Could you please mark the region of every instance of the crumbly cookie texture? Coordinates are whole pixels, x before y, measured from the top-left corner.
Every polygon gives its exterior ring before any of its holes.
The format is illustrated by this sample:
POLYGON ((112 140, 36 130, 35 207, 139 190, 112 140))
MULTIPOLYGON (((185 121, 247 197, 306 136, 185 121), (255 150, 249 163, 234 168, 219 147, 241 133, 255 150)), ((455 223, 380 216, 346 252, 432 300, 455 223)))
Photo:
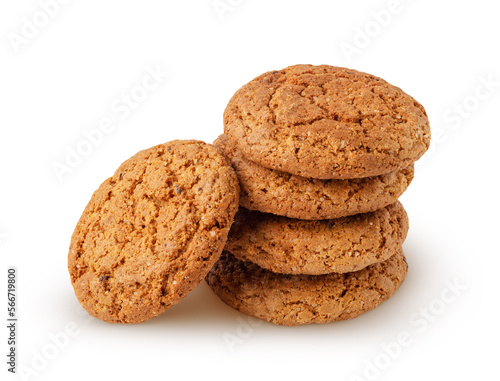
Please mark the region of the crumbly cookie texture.
POLYGON ((177 140, 141 151, 121 165, 112 177, 104 181, 92 197, 81 217, 72 236, 68 258, 68 268, 76 296, 84 308, 93 316, 110 323, 139 323, 156 316, 178 302, 198 284, 202 281, 222 252, 232 222, 238 206, 239 185, 235 173, 230 164, 215 147, 199 141, 183 141, 177 140))
POLYGON ((261 267, 278 273, 293 274, 326 274, 334 272, 341 273, 357 271, 372 264, 386 260, 397 252, 406 238, 409 226, 408 217, 400 201, 374 212, 330 220, 305 221, 256 212, 240 208, 230 231, 225 249, 241 260, 254 262, 261 267))
POLYGON ((400 89, 375 76, 354 70, 330 66, 296 65, 277 71, 268 72, 256 78, 238 90, 229 102, 224 113, 225 133, 233 145, 242 152, 245 157, 268 168, 284 171, 296 175, 321 179, 334 179, 357 178, 375 176, 405 168, 422 156, 430 145, 430 130, 428 118, 423 107, 400 89))
POLYGON ((207 277, 206 281, 214 292, 228 305, 244 313, 276 324, 289 326, 313 323, 323 323, 354 318, 376 307, 389 298, 403 282, 408 268, 402 249, 397 254, 385 261, 370 266, 357 272, 343 274, 313 275, 292 275, 278 274, 265 270, 250 262, 244 262, 225 251, 207 277))
POLYGON ((395 202, 408 187, 414 177, 414 165, 412 164, 406 168, 383 175, 357 179, 334 179, 326 180, 307 178, 264 167, 245 158, 229 141, 225 135, 220 135, 214 143, 230 160, 237 174, 240 184, 240 205, 248 209, 294 218, 307 220, 330 219, 374 211, 395 202))

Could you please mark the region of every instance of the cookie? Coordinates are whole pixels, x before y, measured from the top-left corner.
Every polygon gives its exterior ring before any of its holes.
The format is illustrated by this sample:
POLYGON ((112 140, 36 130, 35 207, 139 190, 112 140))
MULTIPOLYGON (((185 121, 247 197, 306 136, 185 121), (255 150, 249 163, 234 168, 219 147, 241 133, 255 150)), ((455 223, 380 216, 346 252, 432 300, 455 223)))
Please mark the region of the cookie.
POLYGON ((237 174, 240 184, 240 205, 248 209, 294 218, 309 220, 314 219, 330 219, 374 211, 395 202, 408 187, 414 177, 414 165, 412 164, 407 168, 379 176, 357 179, 336 179, 326 180, 307 178, 286 173, 281 171, 269 169, 246 159, 241 152, 232 146, 225 135, 221 135, 214 143, 230 160, 237 174))
POLYGON ((400 89, 375 76, 349 69, 330 66, 297 65, 263 74, 239 89, 230 100, 224 112, 224 123, 225 133, 230 141, 247 158, 265 167, 301 176, 322 179, 339 179, 371 177, 406 168, 422 156, 430 145, 430 130, 428 118, 423 107, 400 89))
POLYGON ((254 262, 261 267, 277 273, 294 274, 325 274, 335 272, 341 273, 357 271, 372 264, 386 260, 397 252, 406 238, 409 226, 408 217, 400 201, 376 211, 337 219, 308 221, 287 218, 248 210, 240 208, 230 231, 225 249, 241 260, 254 262))
POLYGON ((313 323, 323 323, 354 318, 376 307, 389 298, 402 283, 407 271, 407 265, 402 249, 397 254, 385 261, 370 266, 357 272, 341 274, 335 273, 324 275, 293 275, 277 274, 261 268, 254 263, 241 261, 224 250, 219 260, 207 276, 206 281, 213 291, 217 295, 228 305, 244 313, 276 324, 289 326, 313 323))
POLYGON ((238 206, 239 185, 235 174, 230 164, 215 147, 199 141, 185 141, 177 140, 141 151, 121 165, 111 178, 106 179, 92 196, 73 233, 68 256, 68 266, 72 284, 79 302, 93 316, 110 323, 140 323, 156 316, 178 302, 198 284, 202 281, 222 252, 232 222, 238 206))

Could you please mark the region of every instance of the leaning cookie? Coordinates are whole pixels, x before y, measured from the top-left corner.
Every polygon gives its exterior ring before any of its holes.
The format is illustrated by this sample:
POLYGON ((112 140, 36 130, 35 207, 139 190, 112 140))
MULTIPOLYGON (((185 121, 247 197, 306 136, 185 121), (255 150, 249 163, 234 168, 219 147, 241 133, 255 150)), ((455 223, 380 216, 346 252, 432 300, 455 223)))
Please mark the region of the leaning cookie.
POLYGON ((326 274, 334 272, 341 273, 357 271, 372 264, 386 260, 397 252, 406 238, 409 226, 408 217, 400 201, 374 212, 362 214, 331 220, 304 221, 246 210, 240 207, 229 234, 225 249, 241 260, 254 262, 261 267, 277 273, 294 274, 326 274))
POLYGON ((264 73, 239 89, 230 100, 224 112, 224 131, 230 141, 248 159, 266 167, 301 176, 322 179, 341 179, 371 177, 403 169, 421 157, 430 145, 430 130, 428 118, 423 107, 405 92, 380 78, 354 70, 326 65, 295 65, 281 70, 264 73))
POLYGON ((112 177, 103 182, 86 207, 73 233, 68 258, 68 266, 72 284, 79 302, 93 316, 110 323, 140 323, 156 316, 178 302, 198 284, 202 281, 222 252, 238 203, 239 188, 237 178, 230 164, 215 147, 199 141, 182 141, 178 140, 150 148, 140 152, 122 164, 112 177))
POLYGON ((293 275, 277 274, 261 268, 255 264, 242 261, 225 251, 207 277, 206 281, 213 291, 217 295, 228 305, 246 314, 281 325, 296 325, 314 323, 323 323, 354 318, 376 307, 389 298, 403 282, 408 268, 402 249, 398 253, 386 261, 372 265, 358 272, 342 274, 335 273, 324 275, 293 275))
POLYGON ((240 205, 248 209, 294 218, 307 220, 318 219, 330 219, 374 211, 395 202, 408 187, 414 177, 414 168, 413 164, 404 169, 378 176, 356 179, 336 179, 326 180, 307 178, 279 171, 266 168, 247 159, 231 144, 225 135, 220 135, 213 144, 222 151, 230 160, 237 174, 241 186, 240 205))

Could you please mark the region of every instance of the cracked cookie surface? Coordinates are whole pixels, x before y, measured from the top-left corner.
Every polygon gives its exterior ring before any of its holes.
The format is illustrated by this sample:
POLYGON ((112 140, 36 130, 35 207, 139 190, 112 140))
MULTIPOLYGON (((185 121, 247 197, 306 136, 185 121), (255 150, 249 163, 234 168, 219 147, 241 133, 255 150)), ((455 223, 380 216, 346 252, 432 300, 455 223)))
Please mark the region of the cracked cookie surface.
POLYGON ((225 249, 239 259, 255 263, 261 267, 277 273, 292 274, 326 274, 334 272, 341 273, 357 271, 375 263, 381 262, 393 256, 399 249, 406 238, 409 226, 408 217, 400 201, 374 212, 356 215, 337 219, 309 221, 293 219, 252 211, 240 208, 230 231, 225 249))
POLYGON ((326 180, 307 178, 264 167, 245 158, 239 150, 232 146, 225 135, 220 135, 214 143, 230 160, 237 174, 240 184, 240 205, 248 209, 294 218, 309 220, 338 218, 346 216, 374 211, 395 202, 408 187, 414 177, 414 168, 413 164, 404 169, 378 176, 356 179, 334 179, 326 180))
POLYGON ((239 185, 235 174, 230 164, 214 146, 198 141, 185 141, 177 140, 153 147, 140 152, 126 161, 94 192, 73 233, 68 256, 68 268, 76 296, 84 308, 93 316, 110 323, 139 323, 156 316, 178 302, 198 284, 202 281, 221 253, 238 206, 239 185))
POLYGON ((264 73, 239 89, 230 100, 224 112, 224 123, 225 133, 230 141, 247 158, 263 166, 301 176, 322 179, 362 178, 380 175, 405 168, 422 156, 430 145, 430 130, 428 118, 423 107, 400 89, 375 76, 349 69, 331 66, 295 65, 282 70, 264 73))
POLYGON ((254 263, 241 261, 225 250, 219 260, 207 276, 206 281, 213 291, 218 296, 228 305, 244 313, 276 324, 289 326, 314 323, 323 323, 354 318, 376 307, 389 298, 403 282, 408 268, 402 249, 388 260, 370 266, 357 272, 341 274, 335 273, 324 275, 295 275, 277 274, 261 268, 254 263))

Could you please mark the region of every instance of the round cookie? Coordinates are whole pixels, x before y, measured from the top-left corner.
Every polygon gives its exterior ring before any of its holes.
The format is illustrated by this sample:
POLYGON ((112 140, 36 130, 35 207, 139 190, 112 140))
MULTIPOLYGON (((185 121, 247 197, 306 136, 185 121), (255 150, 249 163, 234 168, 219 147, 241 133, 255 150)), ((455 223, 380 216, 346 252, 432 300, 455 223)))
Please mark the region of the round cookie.
POLYGON ((238 90, 230 100, 224 113, 224 123, 225 133, 230 141, 247 158, 263 166, 301 176, 322 179, 338 179, 371 177, 405 168, 422 156, 430 145, 430 130, 428 118, 423 107, 400 89, 375 76, 349 69, 330 66, 296 65, 277 71, 268 72, 259 76, 238 90))
POLYGON ((330 219, 374 211, 395 202, 408 187, 414 176, 414 164, 404 169, 377 176, 358 179, 334 179, 326 180, 307 178, 286 173, 281 171, 269 169, 246 159, 237 149, 232 146, 225 135, 220 135, 214 143, 230 160, 237 174, 240 184, 240 205, 248 209, 294 218, 307 220, 318 219, 330 219))
POLYGON ((335 273, 324 275, 295 275, 277 274, 261 268, 250 262, 243 262, 224 250, 219 260, 207 276, 206 281, 213 291, 217 295, 228 305, 244 313, 276 324, 289 326, 313 323, 323 323, 354 318, 376 307, 389 298, 403 282, 408 268, 402 249, 398 253, 386 261, 375 264, 357 272, 342 274, 335 273))
POLYGON ((232 222, 238 206, 239 186, 235 173, 227 159, 222 156, 216 148, 200 141, 185 141, 177 140, 150 148, 140 152, 123 163, 116 171, 112 177, 105 180, 92 196, 73 233, 68 256, 68 266, 72 284, 79 302, 93 316, 110 323, 140 323, 156 316, 178 302, 198 284, 202 281, 222 252, 232 222))
POLYGON ((252 211, 240 208, 230 231, 225 249, 241 260, 254 262, 261 267, 277 273, 294 274, 308 274, 317 275, 335 272, 342 273, 357 271, 375 263, 388 259, 398 251, 406 238, 409 226, 408 217, 400 201, 374 212, 331 220, 304 221, 252 211))

